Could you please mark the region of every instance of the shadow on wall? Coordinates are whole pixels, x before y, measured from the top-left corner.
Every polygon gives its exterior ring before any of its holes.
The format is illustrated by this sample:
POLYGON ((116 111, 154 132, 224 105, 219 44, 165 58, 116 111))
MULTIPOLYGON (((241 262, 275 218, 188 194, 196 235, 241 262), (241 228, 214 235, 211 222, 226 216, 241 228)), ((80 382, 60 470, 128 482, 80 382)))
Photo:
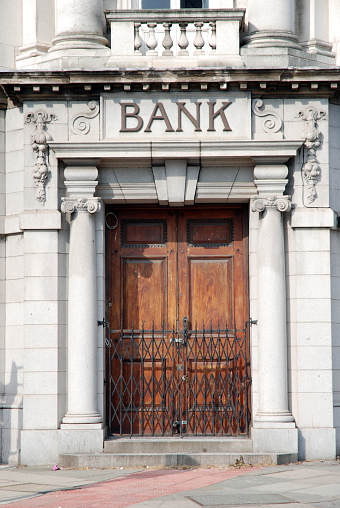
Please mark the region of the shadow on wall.
POLYGON ((24 368, 22 366, 18 367, 14 361, 12 361, 11 374, 9 383, 3 386, 2 394, 0 419, 1 443, 1 463, 16 464, 20 463, 20 450, 21 446, 20 433, 22 428, 23 420, 22 395, 18 395, 18 392, 22 391, 22 384, 18 384, 18 372, 24 368))

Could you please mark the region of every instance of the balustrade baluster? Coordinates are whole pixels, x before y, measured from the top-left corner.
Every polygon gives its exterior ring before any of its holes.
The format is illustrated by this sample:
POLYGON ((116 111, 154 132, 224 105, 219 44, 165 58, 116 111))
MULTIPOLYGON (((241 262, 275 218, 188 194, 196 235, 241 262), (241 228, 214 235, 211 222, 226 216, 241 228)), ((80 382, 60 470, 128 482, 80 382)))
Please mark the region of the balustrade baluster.
POLYGON ((178 55, 189 55, 189 51, 186 49, 189 45, 189 41, 187 37, 186 31, 188 24, 187 22, 181 22, 183 23, 179 23, 180 31, 181 31, 180 36, 178 41, 178 45, 180 48, 178 55))
POLYGON ((202 22, 195 22, 194 25, 196 29, 196 36, 193 44, 196 48, 195 52, 194 50, 194 55, 201 55, 205 53, 202 49, 205 43, 205 42, 202 35, 202 28, 204 23, 202 22))
POLYGON ((163 25, 165 32, 164 38, 162 44, 165 49, 162 53, 163 56, 173 56, 173 52, 171 49, 173 45, 173 42, 170 31, 173 24, 166 22, 163 25))
POLYGON ((149 35, 146 44, 149 49, 147 52, 147 55, 156 55, 158 54, 156 50, 155 50, 158 44, 157 40, 155 36, 155 29, 157 25, 157 23, 147 23, 147 25, 149 29, 149 35))
POLYGON ((140 49, 142 45, 142 41, 140 35, 139 30, 141 26, 141 23, 135 23, 134 25, 135 33, 134 44, 135 54, 142 54, 142 52, 140 49))
POLYGON ((212 51, 216 51, 216 22, 210 22, 209 24, 211 28, 211 36, 209 42, 209 46, 211 47, 212 51))

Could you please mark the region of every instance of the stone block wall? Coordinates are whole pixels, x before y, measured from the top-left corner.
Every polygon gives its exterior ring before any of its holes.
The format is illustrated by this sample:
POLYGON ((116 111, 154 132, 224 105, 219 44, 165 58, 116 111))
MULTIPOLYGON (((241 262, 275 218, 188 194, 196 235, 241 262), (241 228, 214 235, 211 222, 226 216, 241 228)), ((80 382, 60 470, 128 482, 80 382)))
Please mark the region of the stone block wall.
POLYGON ((0 68, 15 68, 15 60, 19 47, 22 43, 22 0, 1 0, 1 10, 2 14, 0 18, 0 68))

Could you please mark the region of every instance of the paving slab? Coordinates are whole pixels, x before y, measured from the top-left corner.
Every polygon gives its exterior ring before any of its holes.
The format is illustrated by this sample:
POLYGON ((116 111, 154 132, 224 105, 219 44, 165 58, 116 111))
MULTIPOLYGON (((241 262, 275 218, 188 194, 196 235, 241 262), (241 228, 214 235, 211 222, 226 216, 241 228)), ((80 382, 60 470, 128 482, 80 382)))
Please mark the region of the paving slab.
POLYGON ((201 506, 205 507, 218 506, 238 506, 255 504, 261 505, 266 504, 287 504, 292 502, 284 497, 279 495, 269 494, 257 494, 237 493, 239 494, 223 495, 209 495, 196 495, 187 497, 191 500, 194 501, 201 506))
POLYGON ((313 487, 309 486, 306 488, 300 490, 298 489, 294 492, 305 494, 303 493, 313 494, 330 498, 332 497, 339 496, 340 498, 340 476, 339 478, 339 483, 335 484, 331 483, 327 485, 320 485, 322 486, 317 485, 313 487))
POLYGON ((323 502, 315 504, 309 505, 312 506, 320 508, 340 508, 340 501, 329 501, 327 502, 323 502))

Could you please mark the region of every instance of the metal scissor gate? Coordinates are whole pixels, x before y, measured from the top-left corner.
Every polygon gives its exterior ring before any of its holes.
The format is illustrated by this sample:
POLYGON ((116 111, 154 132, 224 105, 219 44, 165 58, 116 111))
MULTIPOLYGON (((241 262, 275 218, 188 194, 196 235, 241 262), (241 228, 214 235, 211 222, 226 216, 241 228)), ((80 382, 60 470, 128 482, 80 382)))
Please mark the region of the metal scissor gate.
POLYGON ((244 329, 237 329, 204 327, 192 330, 187 330, 187 318, 183 318, 183 330, 157 330, 135 329, 108 330, 107 344, 109 365, 109 422, 110 432, 121 435, 157 436, 168 435, 247 435, 249 430, 249 363, 247 357, 247 323, 244 329))

